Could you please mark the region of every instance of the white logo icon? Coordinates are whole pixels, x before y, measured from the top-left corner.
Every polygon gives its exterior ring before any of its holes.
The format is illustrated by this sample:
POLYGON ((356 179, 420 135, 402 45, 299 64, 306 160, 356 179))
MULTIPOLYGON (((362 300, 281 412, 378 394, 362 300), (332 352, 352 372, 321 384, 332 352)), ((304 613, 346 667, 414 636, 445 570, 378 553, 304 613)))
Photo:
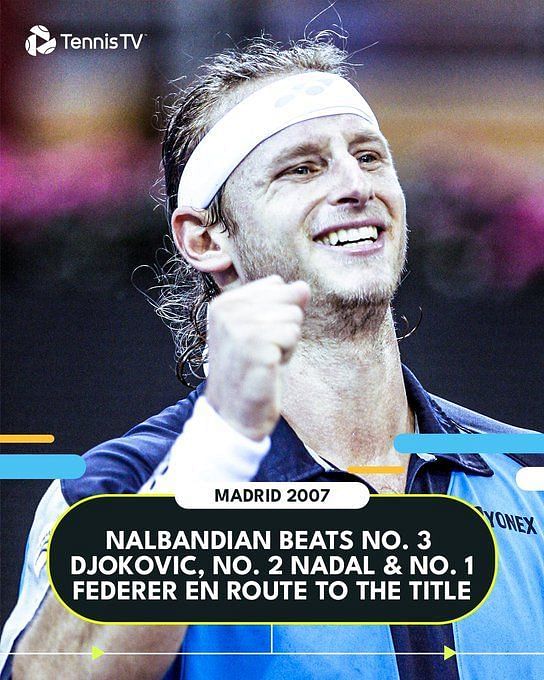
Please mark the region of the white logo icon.
POLYGON ((49 30, 45 26, 37 25, 30 28, 30 35, 27 39, 25 45, 26 51, 32 56, 36 56, 38 53, 43 54, 48 54, 54 50, 56 46, 56 38, 51 38, 49 30), (38 40, 41 43, 38 45, 38 40))

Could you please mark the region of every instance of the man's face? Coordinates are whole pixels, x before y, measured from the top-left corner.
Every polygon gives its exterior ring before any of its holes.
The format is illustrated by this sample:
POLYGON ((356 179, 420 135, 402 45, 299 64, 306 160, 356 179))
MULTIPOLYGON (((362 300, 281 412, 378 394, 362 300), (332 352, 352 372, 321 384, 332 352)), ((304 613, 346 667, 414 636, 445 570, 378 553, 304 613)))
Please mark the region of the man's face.
POLYGON ((404 265, 406 244, 405 203, 387 144, 381 133, 358 115, 340 114, 301 122, 287 128, 261 143, 238 167, 228 180, 225 191, 226 205, 239 227, 233 238, 233 260, 242 282, 280 273, 287 281, 302 279, 311 284, 313 304, 333 303, 335 308, 388 304, 395 291, 404 265))

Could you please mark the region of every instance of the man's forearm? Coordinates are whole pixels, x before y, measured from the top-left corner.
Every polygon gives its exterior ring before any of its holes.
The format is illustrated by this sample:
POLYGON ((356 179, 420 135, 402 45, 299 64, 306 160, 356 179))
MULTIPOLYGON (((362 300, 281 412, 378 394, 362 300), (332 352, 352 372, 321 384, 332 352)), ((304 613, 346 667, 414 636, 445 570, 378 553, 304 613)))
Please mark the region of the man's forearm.
POLYGON ((17 648, 17 652, 86 652, 89 656, 56 655, 14 656, 13 680, 24 680, 30 678, 39 678, 43 680, 56 680, 60 677, 77 678, 96 678, 101 680, 130 678, 149 679, 162 678, 173 661, 186 632, 186 626, 104 626, 86 622, 69 613, 50 592, 41 610, 24 635, 17 648), (162 653, 156 656, 128 655, 107 655, 92 661, 90 654, 93 645, 107 652, 139 652, 162 653))

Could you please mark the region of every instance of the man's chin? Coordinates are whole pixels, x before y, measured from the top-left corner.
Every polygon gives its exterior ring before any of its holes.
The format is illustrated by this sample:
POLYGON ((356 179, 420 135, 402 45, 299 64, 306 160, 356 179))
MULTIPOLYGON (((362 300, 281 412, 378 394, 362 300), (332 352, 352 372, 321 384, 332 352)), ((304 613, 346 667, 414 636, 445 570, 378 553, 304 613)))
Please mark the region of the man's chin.
POLYGON ((384 280, 378 281, 374 280, 370 282, 358 283, 350 286, 345 284, 324 286, 317 284, 312 287, 312 297, 315 302, 319 301, 323 304, 328 305, 332 304, 337 308, 356 309, 359 307, 379 307, 388 306, 391 302, 398 288, 398 281, 384 280))
POLYGON ((351 289, 322 289, 313 286, 311 301, 306 314, 308 337, 318 338, 324 336, 333 337, 338 340, 354 338, 362 334, 372 334, 382 326, 397 287, 396 285, 383 283, 379 285, 368 286, 351 289))

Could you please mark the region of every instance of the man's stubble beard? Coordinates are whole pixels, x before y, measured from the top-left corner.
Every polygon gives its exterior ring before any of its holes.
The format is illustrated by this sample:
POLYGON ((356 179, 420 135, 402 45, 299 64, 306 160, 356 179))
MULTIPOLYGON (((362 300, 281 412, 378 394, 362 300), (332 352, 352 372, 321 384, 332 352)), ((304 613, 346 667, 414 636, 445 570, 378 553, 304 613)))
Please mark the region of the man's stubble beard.
POLYGON ((355 290, 348 293, 325 287, 316 272, 305 271, 294 257, 281 257, 277 254, 285 250, 278 244, 268 244, 263 248, 262 243, 253 242, 253 238, 241 237, 238 230, 233 236, 244 277, 247 282, 278 274, 287 282, 305 280, 310 286, 312 295, 305 313, 305 320, 303 328, 303 338, 315 342, 329 337, 337 340, 352 339, 361 334, 367 335, 379 331, 385 320, 393 298, 400 284, 405 269, 408 231, 405 226, 403 236, 391 282, 378 285, 370 289, 355 290))

